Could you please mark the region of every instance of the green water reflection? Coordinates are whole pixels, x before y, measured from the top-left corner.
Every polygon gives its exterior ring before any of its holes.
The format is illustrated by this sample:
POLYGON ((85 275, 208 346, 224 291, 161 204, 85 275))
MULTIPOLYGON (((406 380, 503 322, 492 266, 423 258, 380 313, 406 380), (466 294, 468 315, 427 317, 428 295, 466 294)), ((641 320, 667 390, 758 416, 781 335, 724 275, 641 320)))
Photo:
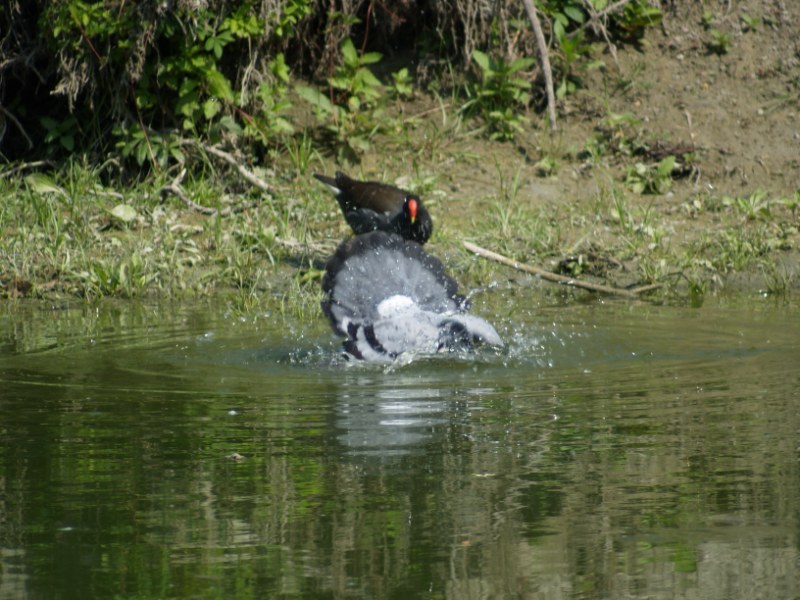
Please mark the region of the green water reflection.
POLYGON ((343 367, 323 318, 301 324, 270 315, 232 316, 223 307, 114 304, 54 311, 38 305, 7 306, 0 317, 0 598, 742 598, 800 597, 800 410, 800 312, 791 306, 677 308, 608 303, 528 309, 536 300, 519 298, 490 308, 510 351, 449 360, 420 360, 390 368, 343 367))

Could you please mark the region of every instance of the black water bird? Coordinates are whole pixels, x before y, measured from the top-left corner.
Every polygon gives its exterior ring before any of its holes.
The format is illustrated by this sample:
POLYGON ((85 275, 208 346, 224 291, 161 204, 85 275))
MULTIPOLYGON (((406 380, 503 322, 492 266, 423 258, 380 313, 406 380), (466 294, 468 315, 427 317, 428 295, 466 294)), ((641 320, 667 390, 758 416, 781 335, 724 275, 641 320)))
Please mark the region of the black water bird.
POLYGON ((336 333, 345 337, 344 348, 347 355, 360 359, 379 362, 392 361, 404 353, 430 354, 448 351, 470 350, 480 343, 500 347, 504 344, 493 326, 480 317, 467 314, 467 301, 457 293, 457 284, 445 271, 441 262, 424 251, 420 245, 403 239, 398 235, 380 231, 355 236, 342 243, 327 263, 322 285, 324 293, 322 308, 336 333))
POLYGON ((408 240, 423 244, 430 238, 434 226, 429 213, 418 196, 394 186, 374 181, 361 181, 353 179, 341 172, 337 172, 334 178, 314 173, 314 177, 329 187, 334 194, 347 221, 354 233, 361 234, 373 231, 383 231, 397 234, 408 240))

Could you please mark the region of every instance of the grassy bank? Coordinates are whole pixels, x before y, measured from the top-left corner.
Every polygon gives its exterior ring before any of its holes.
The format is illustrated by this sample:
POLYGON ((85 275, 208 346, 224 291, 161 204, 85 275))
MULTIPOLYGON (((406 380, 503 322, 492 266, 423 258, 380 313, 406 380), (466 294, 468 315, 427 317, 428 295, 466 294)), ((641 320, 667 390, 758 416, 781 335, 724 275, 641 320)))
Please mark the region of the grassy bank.
MULTIPOLYGON (((434 217, 435 232, 428 249, 442 258, 467 289, 527 277, 504 266, 474 257, 461 246, 465 240, 550 271, 620 287, 661 283, 648 297, 659 300, 696 303, 734 281, 749 293, 788 294, 797 284, 796 248, 799 195, 776 197, 758 191, 739 198, 692 192, 690 183, 675 182, 671 194, 641 194, 625 177, 627 166, 613 164, 611 157, 595 159, 590 175, 579 174, 584 162, 566 141, 549 145, 535 162, 507 144, 476 139, 469 129, 438 114, 434 123, 409 125, 402 135, 403 153, 381 155, 351 172, 355 175, 392 181, 421 193, 434 217), (425 132, 434 128, 444 132, 434 148, 425 132)), ((205 174, 180 178, 177 168, 125 187, 109 182, 108 169, 74 162, 55 170, 26 169, 23 165, 0 180, 0 293, 7 298, 189 297, 221 294, 246 311, 267 302, 298 313, 318 310, 320 268, 337 243, 350 234, 329 192, 310 177, 311 172, 332 172, 335 166, 315 148, 302 171, 290 156, 281 157, 269 170, 210 161, 205 174)), ((543 286, 543 293, 586 294, 559 286, 543 286)), ((397 138, 374 142, 381 149, 399 145, 397 138)))
MULTIPOLYGON (((768 10, 755 0, 738 3, 735 10, 705 10, 696 3, 629 3, 603 38, 598 15, 583 14, 589 5, 562 1, 548 4, 543 16, 551 46, 558 131, 551 133, 533 36, 524 19, 503 30, 515 43, 487 45, 493 29, 489 20, 454 56, 425 46, 423 40, 444 40, 440 32, 428 31, 413 55, 381 54, 366 48, 370 37, 351 20, 340 24, 330 60, 319 62, 317 75, 302 76, 302 60, 293 71, 285 55, 288 27, 273 39, 260 27, 243 27, 244 12, 226 15, 213 37, 209 28, 174 28, 158 20, 150 25, 165 36, 191 36, 195 45, 174 44, 175 56, 143 66, 171 65, 175 72, 140 79, 133 116, 127 96, 116 104, 124 113, 117 128, 94 114, 85 124, 71 113, 36 120, 21 95, 7 112, 6 131, 38 131, 38 145, 23 135, 0 138, 24 157, 0 166, 0 296, 7 298, 163 297, 224 295, 246 310, 268 301, 291 311, 318 311, 319 271, 334 248, 349 232, 329 192, 310 176, 342 169, 357 177, 387 181, 421 194, 433 217, 436 229, 429 245, 467 289, 497 282, 515 284, 530 277, 465 251, 465 240, 553 273, 626 289, 656 284, 647 297, 659 301, 699 304, 709 294, 727 290, 786 297, 800 286, 800 167, 797 156, 800 61, 782 51, 800 35, 800 7, 768 10), (241 69, 242 47, 249 40, 251 68, 241 69), (256 39, 272 52, 256 53, 256 39), (98 140, 85 135, 90 124, 98 140)), ((77 57, 95 61, 80 32, 65 25, 77 57)), ((94 35, 114 49, 119 20, 110 19, 94 35)), ((542 294, 587 294, 546 284, 542 294)))

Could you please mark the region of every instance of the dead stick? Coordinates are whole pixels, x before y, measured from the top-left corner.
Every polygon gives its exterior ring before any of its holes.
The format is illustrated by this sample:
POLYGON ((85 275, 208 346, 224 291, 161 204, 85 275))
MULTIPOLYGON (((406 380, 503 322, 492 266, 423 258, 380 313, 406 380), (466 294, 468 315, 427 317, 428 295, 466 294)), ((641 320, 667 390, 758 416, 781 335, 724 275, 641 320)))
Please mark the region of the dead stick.
POLYGON ((637 297, 636 293, 623 289, 596 284, 552 273, 524 263, 520 263, 504 256, 468 242, 464 242, 464 246, 470 251, 482 256, 522 271, 536 275, 541 278, 549 281, 580 288, 587 289, 592 291, 629 297, 633 298, 637 297))
POLYGON ((194 202, 187 196, 180 186, 186 174, 185 167, 175 178, 171 183, 162 187, 161 193, 172 193, 185 203, 188 208, 205 215, 225 217, 259 205, 259 201, 244 201, 233 207, 227 207, 221 210, 211 207, 204 206, 194 202))
MULTIPOLYGON (((580 31, 591 25, 598 23, 601 18, 604 18, 616 12, 632 1, 630 0, 621 0, 607 7, 603 10, 595 13, 590 18, 590 19, 583 23, 576 31, 580 31)), ((572 38, 576 34, 573 31, 568 37, 572 38)))
POLYGON ((551 133, 556 133, 556 122, 555 99, 552 74, 547 46, 538 16, 532 0, 522 0, 527 12, 533 28, 534 34, 539 52, 545 79, 551 133))
POLYGON ((41 167, 47 167, 54 168, 55 164, 51 161, 47 160, 42 160, 19 164, 8 170, 0 172, 0 179, 8 177, 17 172, 32 169, 37 169, 41 167))
MULTIPOLYGON (((8 111, 0 104, 0 111, 16 126, 21 134, 25 139, 29 150, 33 149, 34 145, 33 141, 31 139, 20 122, 12 113, 8 111)), ((6 71, 3 68, 2 72, 6 71)))
POLYGON ((209 216, 213 216, 217 215, 219 211, 217 209, 200 205, 191 200, 185 193, 180 186, 188 171, 184 168, 179 173, 170 184, 163 186, 161 190, 162 194, 167 192, 173 194, 183 201, 186 206, 195 211, 209 216))
POLYGON ((241 175, 245 179, 256 187, 268 193, 272 192, 271 191, 267 183, 258 177, 252 172, 242 165, 230 154, 212 146, 200 145, 203 150, 220 158, 232 166, 236 168, 241 175))
POLYGON ((641 294, 645 292, 652 291, 663 287, 663 284, 657 283, 649 284, 629 289, 630 292, 637 295, 641 294))

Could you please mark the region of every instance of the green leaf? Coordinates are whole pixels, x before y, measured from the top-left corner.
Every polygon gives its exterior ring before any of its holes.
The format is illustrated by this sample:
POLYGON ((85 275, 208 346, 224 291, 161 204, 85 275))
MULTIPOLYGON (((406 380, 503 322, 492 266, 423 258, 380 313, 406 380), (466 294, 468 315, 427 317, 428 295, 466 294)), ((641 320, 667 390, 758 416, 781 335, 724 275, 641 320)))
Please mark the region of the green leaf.
POLYGON ((242 127, 230 116, 225 115, 219 121, 220 126, 233 133, 239 135, 243 133, 242 127))
POLYGON ((553 28, 556 39, 560 42, 565 38, 565 23, 561 19, 556 18, 562 15, 555 15, 553 23, 553 28))
POLYGON ((60 122, 50 117, 41 117, 40 121, 44 128, 50 131, 58 128, 59 123, 60 122))
POLYGON ((286 119, 282 117, 277 117, 274 121, 273 126, 274 130, 280 133, 290 134, 294 133, 294 128, 292 124, 286 119))
POLYGON ((671 155, 666 157, 660 161, 657 167, 657 172, 659 176, 666 177, 670 176, 675 166, 676 162, 676 157, 671 155))
POLYGON ((203 111, 205 119, 208 120, 212 119, 214 116, 220 112, 221 108, 219 101, 215 98, 210 98, 203 103, 203 111))
POLYGON ((109 211, 112 216, 125 223, 129 223, 137 218, 137 211, 131 206, 127 204, 119 204, 109 211))
POLYGON ((361 64, 373 64, 378 62, 382 59, 383 55, 377 52, 369 52, 362 55, 361 60, 361 64))
POLYGON ((135 155, 136 160, 139 165, 143 165, 148 158, 149 155, 147 143, 142 142, 137 145, 135 155))
POLYGON ((316 89, 309 86, 299 85, 295 89, 298 95, 303 99, 319 109, 329 113, 335 112, 334 106, 326 96, 322 94, 316 89))
POLYGON ((284 53, 278 53, 276 57, 269 63, 269 67, 274 76, 283 83, 289 83, 290 71, 285 61, 284 53))
POLYGON ((488 55, 476 49, 472 53, 472 58, 478 65, 484 73, 491 72, 490 64, 490 60, 488 55))
POLYGON ((169 153, 178 163, 183 164, 186 162, 186 157, 184 153, 177 147, 170 147, 169 153))
POLYGON ((327 80, 330 86, 336 89, 348 91, 350 87, 350 79, 342 77, 331 77, 327 80))
POLYGON ((228 81, 223 74, 215 69, 210 69, 205 73, 209 87, 209 91, 211 95, 231 103, 234 102, 234 95, 228 81))
POLYGON ((351 39, 349 37, 342 42, 341 51, 344 62, 349 65, 358 65, 358 60, 357 53, 353 43, 351 39))
POLYGON ((50 193, 55 193, 66 196, 64 189, 59 186, 47 175, 39 173, 34 173, 26 177, 25 180, 27 184, 34 192, 39 194, 50 193))
POLYGON ((566 96, 567 92, 567 79, 563 79, 555 92, 555 94, 558 99, 562 99, 566 96))
POLYGON ((382 86, 379 80, 375 76, 372 72, 365 68, 359 70, 357 74, 358 77, 364 85, 370 88, 381 88, 382 86))
POLYGON ((361 107, 361 102, 357 96, 351 96, 347 101, 347 106, 351 113, 357 113, 361 107))
POLYGON ((193 92, 180 98, 179 99, 176 105, 176 112, 190 118, 199 107, 199 98, 198 94, 193 92))
POLYGON ((510 64, 508 68, 511 73, 521 70, 525 70, 534 64, 536 60, 529 58, 520 58, 515 60, 510 64))
POLYGON ((182 96, 189 94, 197 88, 198 84, 197 80, 189 78, 182 80, 179 89, 179 95, 182 96))
POLYGON ((566 15, 573 21, 580 23, 584 23, 585 17, 583 11, 576 7, 572 6, 566 6, 563 10, 566 15))

